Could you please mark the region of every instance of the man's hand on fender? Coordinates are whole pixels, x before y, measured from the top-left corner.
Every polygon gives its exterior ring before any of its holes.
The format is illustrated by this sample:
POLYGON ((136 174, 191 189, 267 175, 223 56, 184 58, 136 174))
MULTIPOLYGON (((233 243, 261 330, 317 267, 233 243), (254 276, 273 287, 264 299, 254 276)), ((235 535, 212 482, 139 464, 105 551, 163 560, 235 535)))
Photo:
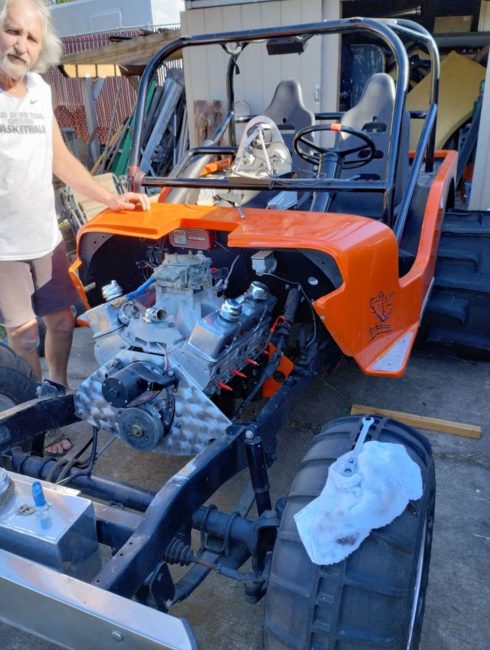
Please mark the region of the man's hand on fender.
POLYGON ((149 197, 145 194, 141 193, 127 192, 120 195, 114 195, 109 204, 108 207, 114 211, 133 210, 137 207, 145 211, 150 210, 150 204, 149 197))

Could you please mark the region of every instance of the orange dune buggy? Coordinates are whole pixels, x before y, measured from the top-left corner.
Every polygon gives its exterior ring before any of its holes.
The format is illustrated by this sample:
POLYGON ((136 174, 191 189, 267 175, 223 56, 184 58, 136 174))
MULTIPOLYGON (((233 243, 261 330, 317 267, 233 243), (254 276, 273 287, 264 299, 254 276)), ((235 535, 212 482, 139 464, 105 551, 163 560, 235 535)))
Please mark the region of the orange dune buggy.
POLYGON ((399 377, 404 373, 432 286, 442 218, 453 198, 457 156, 452 151, 434 151, 439 61, 433 39, 422 27, 405 20, 355 19, 179 38, 162 49, 149 64, 140 82, 130 172, 131 187, 159 193, 149 212, 119 213, 104 211, 80 230, 75 274, 80 285, 96 285, 84 298, 88 310, 82 317, 92 328, 99 369, 82 382, 73 395, 47 395, 2 413, 2 446, 18 474, 67 483, 102 502, 123 504, 132 513, 110 506, 95 509, 94 543, 112 546, 114 555, 93 573, 81 571, 82 559, 72 560, 79 573, 54 573, 34 547, 14 556, 17 576, 26 562, 35 563, 39 583, 22 585, 42 603, 63 603, 78 624, 67 646, 83 648, 95 628, 94 611, 101 629, 96 647, 108 647, 107 634, 113 629, 153 648, 191 648, 196 644, 192 631, 170 613, 172 606, 187 597, 212 569, 244 584, 249 599, 265 598, 264 643, 266 648, 416 648, 420 637, 430 553, 435 491, 434 469, 428 442, 417 432, 391 420, 374 417, 369 439, 402 444, 421 471, 424 495, 387 526, 373 532, 356 551, 335 566, 313 565, 298 535, 293 516, 321 492, 333 460, 353 448, 361 430, 361 417, 348 417, 326 424, 299 468, 288 499, 271 503, 267 470, 281 452, 279 431, 291 410, 320 369, 341 354, 353 357, 366 374, 399 377), (140 145, 147 89, 157 69, 178 49, 216 47, 227 52, 228 113, 212 139, 189 150, 166 177, 157 177, 139 172, 140 145), (370 75, 361 95, 340 113, 313 113, 303 104, 299 80, 280 80, 272 104, 259 114, 238 118, 234 113, 234 75, 244 50, 257 46, 271 56, 301 54, 309 41, 338 34, 378 42, 396 64, 396 75, 381 70, 370 75), (137 450, 192 457, 156 494, 94 476, 98 430, 105 430, 137 450), (91 423, 93 456, 84 468, 61 465, 18 448, 43 430, 81 420, 91 423), (204 506, 209 497, 230 478, 248 466, 257 512, 254 520, 244 512, 225 513, 204 506), (410 71, 404 42, 408 40, 426 49, 433 70, 428 105, 410 113, 405 106, 410 71), (416 150, 408 151, 410 122, 417 119, 423 122, 416 150), (183 578, 171 574, 174 562, 191 566, 183 578), (63 593, 68 581, 76 580, 77 590, 63 593), (191 530, 201 532, 197 548, 191 530), (250 570, 239 569, 251 558, 250 570), (152 624, 142 631, 144 617, 152 624))

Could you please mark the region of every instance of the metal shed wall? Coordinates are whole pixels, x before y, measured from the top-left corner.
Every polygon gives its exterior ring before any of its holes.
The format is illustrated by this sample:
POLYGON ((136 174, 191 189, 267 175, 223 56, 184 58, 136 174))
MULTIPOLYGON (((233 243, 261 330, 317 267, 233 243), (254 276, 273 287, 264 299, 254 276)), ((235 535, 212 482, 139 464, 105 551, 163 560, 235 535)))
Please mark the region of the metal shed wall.
MULTIPOLYGON (((339 61, 337 37, 330 37, 321 44, 318 39, 312 39, 302 55, 289 55, 285 57, 268 57, 264 45, 250 45, 239 58, 240 75, 236 77, 235 100, 247 100, 252 113, 259 113, 269 105, 278 82, 283 79, 293 78, 300 81, 303 91, 303 101, 313 112, 321 110, 335 110, 337 106, 337 87, 339 61)), ((212 33, 278 25, 298 24, 319 21, 323 19, 340 17, 340 0, 327 1, 323 0, 276 0, 272 1, 210 7, 203 9, 190 9, 181 14, 182 34, 212 33)), ((206 48, 187 49, 184 53, 184 66, 186 81, 186 93, 188 106, 192 106, 195 100, 221 100, 226 106, 225 79, 227 57, 219 46, 210 46, 206 48)), ((189 126, 191 142, 195 144, 195 130, 192 121, 189 126)))

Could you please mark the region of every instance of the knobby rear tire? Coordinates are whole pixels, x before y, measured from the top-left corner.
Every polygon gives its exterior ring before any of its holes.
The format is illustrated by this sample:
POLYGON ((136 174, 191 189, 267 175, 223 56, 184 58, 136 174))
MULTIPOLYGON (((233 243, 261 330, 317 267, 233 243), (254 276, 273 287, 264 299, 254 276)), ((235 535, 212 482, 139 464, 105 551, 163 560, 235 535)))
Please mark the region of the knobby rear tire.
POLYGON ((435 498, 435 475, 429 442, 418 432, 397 422, 375 416, 375 425, 371 427, 368 439, 403 444, 411 457, 421 468, 424 492, 420 500, 410 503, 402 514, 382 529, 374 530, 358 549, 342 562, 328 566, 317 566, 311 562, 299 537, 293 515, 318 496, 325 484, 329 466, 341 455, 351 449, 360 430, 362 415, 338 419, 329 423, 313 441, 310 449, 301 464, 287 500, 273 553, 270 579, 266 596, 264 627, 264 645, 267 650, 359 650, 363 648, 390 650, 415 650, 419 645, 425 601, 431 548, 435 498))
POLYGON ((6 345, 0 344, 0 410, 16 405, 28 400, 35 398, 36 382, 33 377, 32 370, 27 362, 6 345))

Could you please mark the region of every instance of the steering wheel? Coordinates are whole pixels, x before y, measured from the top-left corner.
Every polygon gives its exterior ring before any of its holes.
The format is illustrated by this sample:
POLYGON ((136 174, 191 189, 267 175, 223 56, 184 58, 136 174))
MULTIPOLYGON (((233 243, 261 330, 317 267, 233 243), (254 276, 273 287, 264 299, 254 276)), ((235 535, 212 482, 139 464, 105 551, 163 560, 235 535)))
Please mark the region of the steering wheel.
POLYGON ((318 165, 327 154, 332 153, 336 154, 342 161, 342 169, 349 169, 361 167, 367 164, 376 157, 376 146, 371 137, 363 130, 336 123, 308 126, 298 131, 294 136, 293 141, 293 145, 296 152, 303 160, 318 165), (306 138, 307 135, 323 131, 345 132, 356 137, 363 142, 359 146, 342 149, 338 147, 323 147, 312 142, 306 138), (366 156, 358 160, 346 161, 345 157, 362 151, 367 151, 366 156), (308 151, 304 150, 307 146, 308 151))

